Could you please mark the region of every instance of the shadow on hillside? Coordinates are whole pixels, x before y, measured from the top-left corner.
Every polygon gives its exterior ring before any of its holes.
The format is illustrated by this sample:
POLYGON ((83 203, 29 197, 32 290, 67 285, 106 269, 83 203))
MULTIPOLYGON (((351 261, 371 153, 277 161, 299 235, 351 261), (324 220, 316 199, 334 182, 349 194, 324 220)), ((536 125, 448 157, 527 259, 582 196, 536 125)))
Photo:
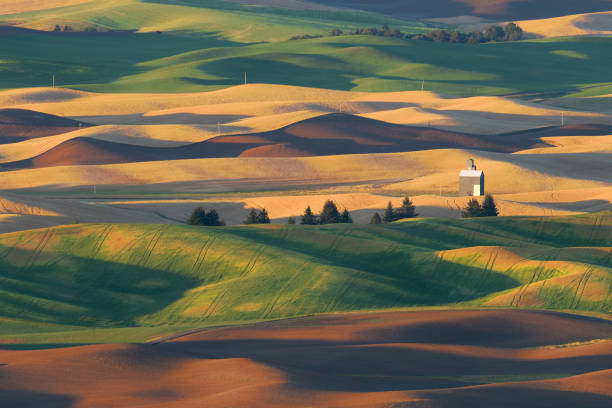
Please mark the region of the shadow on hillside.
POLYGON ((44 407, 49 408, 69 408, 76 407, 79 399, 77 396, 44 393, 27 390, 4 390, 0 389, 0 400, 4 406, 9 407, 32 408, 44 407))
POLYGON ((50 72, 56 72, 56 86, 86 87, 92 84, 103 87, 127 76, 137 75, 152 69, 141 64, 205 48, 228 47, 245 45, 224 39, 218 32, 203 33, 199 38, 176 35, 161 35, 154 33, 127 32, 113 33, 59 33, 31 30, 13 31, 11 26, 10 34, 6 34, 5 54, 11 58, 9 67, 11 74, 0 81, 0 85, 9 88, 40 86, 49 86, 51 82, 50 72), (58 71, 58 64, 49 61, 56 61, 58 54, 62 56, 61 71, 58 71), (30 44, 40 44, 34 48, 30 44))
MULTIPOLYGON (((119 252, 128 252, 132 264, 127 264, 66 255, 60 252, 44 253, 0 245, 0 277, 3 281, 2 290, 18 296, 2 296, 2 316, 12 318, 27 318, 31 320, 52 323, 102 327, 134 326, 138 317, 159 311, 183 296, 184 292, 198 285, 201 281, 196 278, 169 272, 166 268, 146 266, 151 254, 141 250, 135 251, 125 248, 119 252)), ((165 260, 170 263, 181 254, 175 254, 165 260)), ((41 232, 41 246, 47 235, 41 232)), ((84 240, 80 245, 88 245, 84 240)))
POLYGON ((315 86, 324 88, 349 90, 354 87, 353 79, 349 76, 351 69, 345 62, 330 56, 319 54, 313 55, 291 54, 265 54, 256 55, 252 58, 241 57, 216 60, 199 65, 198 69, 203 73, 217 77, 222 79, 210 79, 190 78, 191 83, 202 85, 238 85, 244 83, 244 73, 247 72, 247 80, 251 83, 262 83, 310 87, 315 86), (292 62, 282 61, 285 57, 292 62))
MULTIPOLYGON (((100 125, 164 125, 168 124, 187 125, 216 125, 237 121, 251 116, 245 115, 204 114, 180 113, 155 115, 143 114, 137 114, 113 115, 87 116, 72 117, 76 120, 88 121, 100 125)), ((247 132, 250 129, 244 128, 247 132)))

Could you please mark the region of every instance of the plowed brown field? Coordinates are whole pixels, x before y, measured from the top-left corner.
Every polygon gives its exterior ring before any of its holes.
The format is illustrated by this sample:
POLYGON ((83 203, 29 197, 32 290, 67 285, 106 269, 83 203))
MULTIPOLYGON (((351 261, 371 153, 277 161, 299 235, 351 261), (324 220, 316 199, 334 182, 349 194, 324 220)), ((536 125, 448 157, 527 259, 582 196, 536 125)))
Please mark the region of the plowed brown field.
POLYGON ((98 345, 50 350, 20 351, 0 351, 0 398, 6 406, 33 407, 265 407, 514 407, 608 407, 612 402, 612 324, 603 320, 556 313, 506 310, 502 311, 431 311, 333 315, 293 319, 234 328, 220 328, 139 345, 98 345))

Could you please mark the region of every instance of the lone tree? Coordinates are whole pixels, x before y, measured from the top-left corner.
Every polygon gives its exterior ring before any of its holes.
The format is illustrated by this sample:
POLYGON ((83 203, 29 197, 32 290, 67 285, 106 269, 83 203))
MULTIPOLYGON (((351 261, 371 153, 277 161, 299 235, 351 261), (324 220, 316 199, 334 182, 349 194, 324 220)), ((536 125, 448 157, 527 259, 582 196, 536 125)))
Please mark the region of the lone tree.
POLYGON ((498 216, 499 213, 494 200, 493 196, 490 194, 486 194, 482 207, 482 216, 486 217, 493 216, 498 216))
POLYGON ((382 219, 383 222, 388 223, 393 222, 395 219, 395 215, 391 201, 389 201, 386 209, 384 212, 382 219))
POLYGON ((375 213, 374 213, 370 220, 370 224, 380 224, 382 223, 382 219, 379 213, 377 212, 375 213))
POLYGON ((408 196, 407 196, 403 199, 401 207, 397 210, 396 214, 396 219, 411 218, 418 216, 417 212, 416 214, 416 209, 412 202, 408 196))
POLYGON ((301 218, 301 224, 308 225, 313 225, 317 224, 317 220, 315 215, 313 214, 310 206, 308 206, 305 211, 301 218))
POLYGON ((187 221, 188 225, 211 226, 224 226, 225 222, 221 219, 220 219, 219 215, 215 209, 211 209, 208 213, 201 207, 197 207, 199 208, 194 209, 190 217, 187 221))
POLYGON ((324 205, 320 215, 319 216, 319 224, 331 224, 340 222, 340 214, 335 203, 331 200, 327 200, 324 205))
POLYGON ((461 214, 463 218, 466 218, 481 217, 483 213, 483 210, 478 201, 474 198, 473 198, 471 199, 470 199, 467 205, 461 214))
POLYGON ((340 216, 339 222, 342 223, 353 223, 352 217, 351 217, 349 212, 348 209, 344 209, 340 216))

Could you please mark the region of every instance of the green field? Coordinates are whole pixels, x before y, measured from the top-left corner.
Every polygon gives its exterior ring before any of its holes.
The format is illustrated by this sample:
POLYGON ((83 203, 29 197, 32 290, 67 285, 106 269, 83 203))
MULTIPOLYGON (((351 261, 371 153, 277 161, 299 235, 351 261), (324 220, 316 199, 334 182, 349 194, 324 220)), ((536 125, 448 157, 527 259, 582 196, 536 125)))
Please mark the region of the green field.
POLYGON ((319 313, 411 307, 530 307, 600 313, 610 313, 612 305, 612 212, 568 217, 509 217, 471 220, 427 219, 380 226, 354 225, 310 226, 281 225, 215 228, 159 225, 78 225, 0 235, 0 337, 29 343, 61 343, 115 341, 139 341, 159 334, 194 327, 273 319, 319 313))
POLYGON ((598 95, 610 93, 609 67, 612 63, 612 37, 581 37, 470 45, 364 36, 327 37, 309 40, 287 41, 290 36, 302 34, 324 34, 334 27, 350 29, 387 23, 406 32, 417 32, 427 29, 423 25, 369 13, 331 12, 253 7, 220 1, 156 1, 116 0, 0 17, 0 23, 15 23, 47 31, 57 24, 71 24, 76 30, 95 25, 101 29, 138 30, 132 33, 98 34, 27 32, 3 37, 0 50, 0 89, 50 85, 53 74, 59 86, 102 92, 186 92, 212 90, 243 83, 246 71, 250 83, 268 83, 362 91, 395 91, 420 89, 423 79, 427 90, 461 96, 525 93, 551 95, 598 95))

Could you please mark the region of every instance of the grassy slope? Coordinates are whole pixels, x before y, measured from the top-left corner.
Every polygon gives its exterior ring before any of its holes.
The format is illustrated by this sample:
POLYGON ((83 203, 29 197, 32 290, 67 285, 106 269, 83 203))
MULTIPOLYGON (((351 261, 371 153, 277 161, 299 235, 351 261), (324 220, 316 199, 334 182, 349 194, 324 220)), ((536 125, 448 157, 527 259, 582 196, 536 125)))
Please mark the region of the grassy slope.
MULTIPOLYGON (((545 218, 507 218, 472 220, 428 219, 382 226, 344 225, 319 227, 274 225, 261 227, 203 228, 182 226, 136 225, 77 225, 0 236, 0 306, 3 322, 0 335, 12 337, 25 333, 74 330, 84 328, 145 327, 139 331, 148 335, 165 331, 167 326, 186 327, 297 316, 314 313, 416 306, 485 305, 563 309, 609 313, 612 305, 612 265, 611 260, 612 212, 571 217, 545 218), (475 250, 462 248, 475 246, 502 246, 475 250), (594 248, 563 249, 569 246, 594 248)), ((104 335, 115 340, 121 333, 109 331, 104 335)))
MULTIPOLYGON (((608 52, 612 38, 566 38, 480 45, 445 44, 374 37, 353 36, 297 41, 283 41, 292 35, 325 33, 333 26, 350 27, 381 24, 389 18, 371 14, 362 14, 291 10, 247 6, 219 1, 184 1, 171 5, 161 1, 114 0, 1 17, 0 21, 10 22, 41 29, 48 29, 56 23, 71 24, 75 27, 94 24, 107 28, 140 30, 138 34, 81 36, 77 34, 29 33, 3 37, 0 88, 10 88, 48 85, 54 72, 58 85, 103 92, 183 92, 215 89, 242 83, 247 70, 249 82, 297 85, 347 90, 380 91, 419 90, 424 79, 428 90, 457 95, 486 95, 522 92, 566 93, 581 92, 593 95, 609 93, 610 86, 608 68, 612 62, 612 55, 608 52), (155 34, 155 30, 165 31, 162 35, 155 34)), ((411 31, 423 29, 416 24, 391 21, 392 26, 411 31)))
POLYGON ((419 90, 423 79, 427 90, 463 96, 506 94, 521 92, 569 93, 588 90, 589 95, 609 92, 608 68, 612 62, 612 55, 608 51, 612 38, 567 38, 478 45, 444 44, 421 41, 407 41, 380 37, 352 36, 248 45, 234 43, 212 36, 198 39, 148 33, 119 36, 96 36, 84 37, 46 33, 30 33, 3 38, 0 88, 48 86, 52 72, 56 74, 56 83, 62 86, 103 92, 184 92, 216 89, 242 83, 247 70, 249 82, 283 84, 347 90, 373 91, 419 90), (559 50, 579 52, 585 58, 574 58, 559 50))
POLYGON ((40 30, 52 30, 56 24, 62 25, 70 25, 75 29, 81 30, 86 27, 95 27, 101 30, 138 30, 142 32, 153 32, 158 30, 193 37, 206 37, 212 33, 231 40, 247 43, 284 40, 294 35, 309 34, 327 34, 330 29, 338 27, 347 30, 366 25, 381 25, 385 23, 406 31, 415 32, 425 29, 425 24, 396 19, 388 16, 356 11, 298 10, 261 6, 257 7, 219 0, 107 0, 67 7, 23 13, 5 16, 0 16, 0 21, 40 30))

